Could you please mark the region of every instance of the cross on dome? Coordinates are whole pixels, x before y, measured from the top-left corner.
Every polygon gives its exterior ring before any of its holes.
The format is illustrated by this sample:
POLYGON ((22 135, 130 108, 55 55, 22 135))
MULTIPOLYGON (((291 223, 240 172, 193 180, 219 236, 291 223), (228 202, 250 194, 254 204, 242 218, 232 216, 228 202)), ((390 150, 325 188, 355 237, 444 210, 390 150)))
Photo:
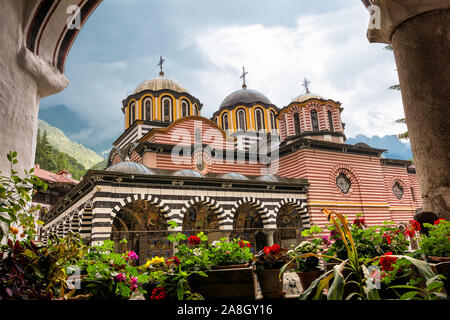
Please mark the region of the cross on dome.
POLYGON ((247 88, 246 81, 246 75, 249 73, 245 71, 245 67, 243 65, 243 72, 240 78, 244 79, 243 80, 243 83, 242 88, 245 89, 247 88))
POLYGON ((310 94, 309 86, 311 82, 306 79, 308 78, 305 78, 302 85, 305 88, 306 94, 310 94))
POLYGON ((159 67, 160 65, 160 74, 159 74, 161 77, 164 76, 163 68, 163 64, 165 61, 162 56, 160 56, 160 60, 158 64, 159 67))

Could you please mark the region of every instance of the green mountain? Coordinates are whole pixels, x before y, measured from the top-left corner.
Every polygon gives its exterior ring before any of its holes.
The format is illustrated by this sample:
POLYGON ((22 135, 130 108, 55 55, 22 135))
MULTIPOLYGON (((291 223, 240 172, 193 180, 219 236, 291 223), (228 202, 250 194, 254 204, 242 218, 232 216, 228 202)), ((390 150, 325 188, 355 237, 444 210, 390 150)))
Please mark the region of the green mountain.
POLYGON ((38 122, 38 127, 42 133, 43 132, 46 131, 49 144, 59 151, 68 155, 75 159, 86 168, 90 168, 105 160, 95 152, 87 148, 82 145, 72 141, 59 129, 55 127, 51 126, 46 122, 39 119, 38 122))

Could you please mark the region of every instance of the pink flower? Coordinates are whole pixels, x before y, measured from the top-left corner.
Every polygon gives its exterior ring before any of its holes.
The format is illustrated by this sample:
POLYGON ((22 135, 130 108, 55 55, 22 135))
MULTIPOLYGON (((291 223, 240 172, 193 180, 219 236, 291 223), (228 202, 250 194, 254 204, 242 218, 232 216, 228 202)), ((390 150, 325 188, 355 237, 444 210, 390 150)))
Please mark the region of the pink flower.
POLYGON ((129 251, 127 254, 128 259, 133 260, 138 260, 138 255, 133 251, 129 251))
POLYGON ((131 291, 133 291, 133 292, 137 289, 137 285, 133 285, 131 286, 130 287, 131 291))
POLYGON ((130 280, 130 285, 132 286, 137 285, 138 280, 137 279, 136 277, 131 277, 130 280))
POLYGON ((116 276, 116 280, 120 282, 121 282, 125 281, 126 277, 124 274, 120 273, 116 276))

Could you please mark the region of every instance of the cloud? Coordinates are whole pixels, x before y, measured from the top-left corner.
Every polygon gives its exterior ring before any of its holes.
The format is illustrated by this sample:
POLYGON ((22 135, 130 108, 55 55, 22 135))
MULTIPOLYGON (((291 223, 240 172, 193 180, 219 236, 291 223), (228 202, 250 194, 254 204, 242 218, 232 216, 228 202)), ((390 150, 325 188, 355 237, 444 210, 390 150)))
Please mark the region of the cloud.
POLYGON ((306 77, 311 80, 311 91, 342 102, 345 110, 343 114, 347 136, 395 134, 404 131, 404 126, 392 122, 404 116, 399 92, 387 90, 389 86, 398 82, 392 53, 383 49, 383 44, 369 44, 365 34, 370 16, 362 4, 352 0, 332 1, 280 0, 276 1, 262 0, 248 1, 234 0, 226 1, 194 0, 149 1, 145 0, 121 1, 115 0, 103 2, 83 28, 70 54, 66 67, 66 75, 71 81, 70 86, 61 93, 41 100, 41 106, 65 105, 85 119, 87 129, 76 135, 78 142, 88 145, 114 140, 123 132, 124 124, 121 103, 142 81, 158 74, 157 62, 161 54, 166 60, 164 70, 167 76, 175 79, 204 103, 203 116, 210 117, 227 95, 241 87, 240 76, 243 64, 249 72, 248 79, 249 88, 260 90, 280 107, 287 105, 290 100, 302 92, 301 81, 306 77))

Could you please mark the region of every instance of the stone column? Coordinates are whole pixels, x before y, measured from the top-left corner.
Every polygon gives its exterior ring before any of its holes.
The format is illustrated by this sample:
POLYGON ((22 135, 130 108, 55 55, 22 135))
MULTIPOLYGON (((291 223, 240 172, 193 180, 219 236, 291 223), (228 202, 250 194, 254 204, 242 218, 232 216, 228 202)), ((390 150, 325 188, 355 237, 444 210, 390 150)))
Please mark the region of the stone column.
POLYGON ((374 4, 379 7, 379 28, 369 28, 368 37, 370 42, 378 42, 392 44, 394 51, 398 72, 405 114, 418 178, 421 188, 424 210, 432 211, 441 217, 450 219, 450 145, 449 141, 450 127, 450 0, 411 0, 407 1, 397 0, 374 0, 374 4))
POLYGON ((272 230, 265 230, 263 231, 265 234, 267 238, 268 244, 268 246, 272 246, 274 243, 274 236, 275 230, 271 229, 272 230))

